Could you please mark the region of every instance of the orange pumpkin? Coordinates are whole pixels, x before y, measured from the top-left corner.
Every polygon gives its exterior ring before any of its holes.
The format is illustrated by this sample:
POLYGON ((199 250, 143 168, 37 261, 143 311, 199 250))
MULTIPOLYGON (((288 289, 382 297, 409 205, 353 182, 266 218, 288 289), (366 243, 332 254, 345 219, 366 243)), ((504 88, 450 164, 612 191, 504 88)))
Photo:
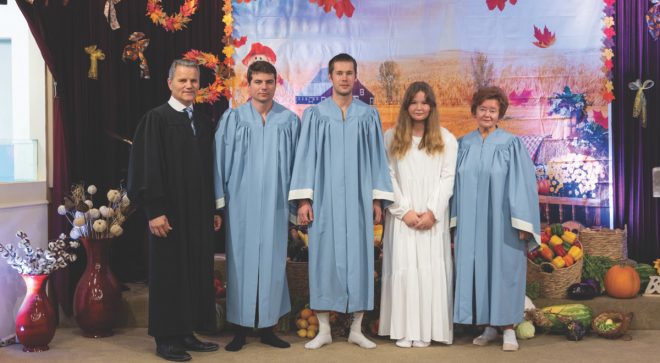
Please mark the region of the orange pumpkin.
POLYGON ((636 270, 632 266, 624 265, 614 265, 606 272, 604 279, 604 283, 607 295, 616 298, 632 298, 636 297, 640 289, 640 277, 636 270))

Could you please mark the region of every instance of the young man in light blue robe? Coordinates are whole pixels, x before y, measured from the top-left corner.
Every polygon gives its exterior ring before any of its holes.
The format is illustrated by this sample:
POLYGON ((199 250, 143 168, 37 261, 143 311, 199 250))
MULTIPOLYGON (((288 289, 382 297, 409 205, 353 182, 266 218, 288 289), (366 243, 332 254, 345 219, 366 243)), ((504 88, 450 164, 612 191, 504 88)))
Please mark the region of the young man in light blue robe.
POLYGON ((216 158, 215 163, 215 184, 216 208, 224 211, 226 232, 227 268, 227 321, 238 325, 235 337, 225 348, 229 351, 238 351, 244 346, 247 331, 255 327, 260 328, 261 343, 285 349, 291 345, 275 336, 271 327, 277 324, 279 318, 290 311, 290 301, 285 271, 287 252, 289 205, 287 197, 300 128, 300 120, 295 114, 274 101, 277 75, 274 67, 266 61, 256 61, 249 66, 247 76, 251 100, 236 109, 228 109, 220 120, 215 137, 216 158))
POLYGON ((318 311, 319 329, 318 336, 304 346, 308 349, 317 349, 332 342, 329 323, 329 311, 354 313, 348 341, 364 348, 376 348, 375 344, 362 335, 361 324, 364 311, 373 309, 374 273, 373 225, 381 221, 382 211, 394 198, 387 162, 380 121, 377 111, 352 96, 357 72, 356 62, 349 54, 339 54, 329 62, 329 78, 333 85, 333 96, 305 110, 288 200, 298 200, 298 223, 309 226, 309 265, 310 307, 318 311))
POLYGON ((455 242, 455 257, 456 279, 454 311, 454 323, 488 325, 484 333, 472 341, 476 345, 485 345, 497 338, 496 326, 504 330, 503 350, 517 350, 518 346, 512 326, 523 319, 526 279, 527 248, 536 248, 540 242, 540 215, 534 165, 521 139, 497 126, 498 121, 503 117, 508 106, 507 95, 498 87, 485 87, 475 93, 472 103, 472 113, 478 123, 478 129, 459 139, 456 176, 451 207, 450 228, 456 227, 455 242))

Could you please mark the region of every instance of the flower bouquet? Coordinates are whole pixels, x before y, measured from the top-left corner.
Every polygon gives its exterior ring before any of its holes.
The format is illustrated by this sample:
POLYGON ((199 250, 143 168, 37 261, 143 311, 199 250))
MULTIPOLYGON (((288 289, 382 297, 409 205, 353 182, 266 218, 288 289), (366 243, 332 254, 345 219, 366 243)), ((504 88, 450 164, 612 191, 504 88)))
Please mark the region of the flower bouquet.
POLYGON ((83 331, 83 336, 96 338, 110 336, 121 306, 121 290, 118 282, 111 270, 109 264, 109 254, 112 238, 118 237, 123 234, 122 225, 133 210, 126 191, 123 187, 109 190, 106 195, 106 202, 96 209, 93 200, 97 192, 96 186, 90 185, 86 188, 81 184, 74 184, 71 189, 71 193, 64 198, 64 203, 58 207, 58 213, 66 217, 72 226, 70 237, 74 239, 80 238, 85 249, 87 258, 86 268, 77 285, 74 297, 74 315, 79 326, 83 331))
POLYGON ((67 266, 68 264, 76 261, 77 257, 71 250, 79 247, 79 242, 67 240, 66 235, 61 234, 57 240, 49 242, 46 250, 39 248, 34 248, 31 244, 26 233, 19 231, 15 234, 19 239, 18 246, 24 251, 24 256, 19 256, 19 250, 10 244, 4 245, 0 244, 0 256, 6 259, 9 265, 23 275, 47 275, 56 270, 67 266))
POLYGON ((45 291, 46 282, 50 273, 58 269, 66 267, 70 263, 76 261, 76 256, 71 250, 79 247, 79 242, 67 240, 66 235, 62 234, 57 240, 48 243, 47 249, 34 248, 24 232, 19 231, 16 235, 20 240, 18 244, 19 248, 23 250, 24 256, 19 255, 19 250, 10 244, 0 245, 0 255, 6 259, 9 265, 20 273, 26 284, 27 291, 16 318, 16 335, 18 339, 24 346, 23 351, 28 352, 36 352, 48 350, 48 345, 55 334, 56 322, 55 310, 45 291))
POLYGON ((107 199, 107 204, 96 208, 93 202, 93 197, 97 193, 97 189, 95 185, 89 185, 85 191, 84 184, 77 184, 72 186, 71 193, 64 198, 64 203, 58 207, 58 214, 65 216, 72 226, 70 237, 73 239, 78 239, 82 237, 89 237, 95 239, 101 239, 117 237, 123 234, 123 230, 122 225, 130 213, 134 210, 124 188, 109 190, 106 195, 107 199))

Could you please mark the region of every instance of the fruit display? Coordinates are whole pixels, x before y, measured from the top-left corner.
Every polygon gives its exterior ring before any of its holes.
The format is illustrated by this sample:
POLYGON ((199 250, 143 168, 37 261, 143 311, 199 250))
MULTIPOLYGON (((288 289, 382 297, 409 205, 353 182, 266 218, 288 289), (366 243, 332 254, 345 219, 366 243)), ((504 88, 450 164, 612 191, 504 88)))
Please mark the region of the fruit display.
POLYGON ((374 226, 374 245, 377 247, 381 247, 382 245, 383 231, 383 225, 381 224, 377 224, 375 225, 374 226))
POLYGON ((593 310, 589 307, 583 304, 565 304, 561 305, 548 306, 539 310, 549 323, 548 330, 553 333, 565 333, 567 330, 567 324, 573 321, 578 321, 584 328, 591 326, 593 315, 593 310))
POLYGON ((315 312, 307 307, 306 307, 300 311, 296 320, 297 335, 302 338, 313 339, 318 332, 319 326, 319 322, 315 312))
POLYGON ((541 235, 541 246, 535 250, 528 253, 528 259, 538 265, 551 266, 551 270, 569 267, 578 261, 583 258, 583 251, 576 234, 560 224, 554 224, 545 228, 541 235))

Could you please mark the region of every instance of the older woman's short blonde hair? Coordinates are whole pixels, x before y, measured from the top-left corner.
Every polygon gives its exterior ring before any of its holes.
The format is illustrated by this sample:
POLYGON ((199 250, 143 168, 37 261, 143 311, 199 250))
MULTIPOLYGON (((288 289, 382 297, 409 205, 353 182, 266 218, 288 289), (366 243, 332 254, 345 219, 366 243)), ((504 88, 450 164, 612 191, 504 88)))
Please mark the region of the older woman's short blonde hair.
POLYGON ((476 114, 477 107, 487 100, 496 100, 499 105, 499 119, 503 118, 506 112, 509 105, 509 101, 507 96, 505 92, 500 88, 495 86, 491 86, 487 87, 483 87, 477 90, 474 94, 472 98, 471 107, 471 112, 474 117, 476 114))

